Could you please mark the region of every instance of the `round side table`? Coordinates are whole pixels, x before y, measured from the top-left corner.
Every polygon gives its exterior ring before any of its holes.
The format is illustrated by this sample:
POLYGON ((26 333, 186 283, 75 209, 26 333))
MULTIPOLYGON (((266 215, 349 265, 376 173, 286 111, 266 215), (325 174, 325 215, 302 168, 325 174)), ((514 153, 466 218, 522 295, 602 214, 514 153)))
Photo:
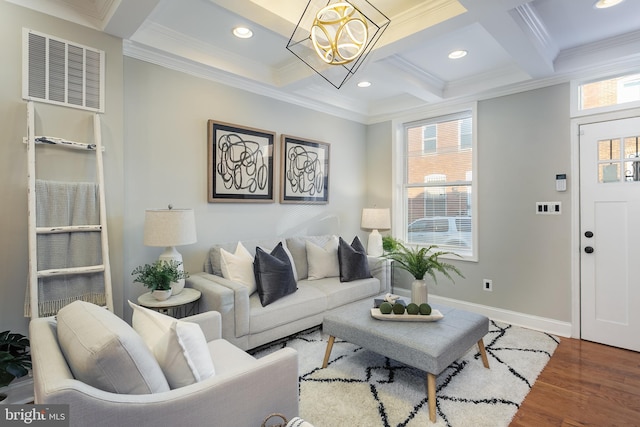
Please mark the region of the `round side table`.
POLYGON ((138 297, 138 304, 144 307, 158 311, 176 318, 180 318, 195 314, 197 314, 199 306, 199 300, 201 296, 201 292, 191 288, 185 288, 177 295, 173 295, 169 298, 163 301, 158 300, 152 296, 151 292, 148 292, 138 297))

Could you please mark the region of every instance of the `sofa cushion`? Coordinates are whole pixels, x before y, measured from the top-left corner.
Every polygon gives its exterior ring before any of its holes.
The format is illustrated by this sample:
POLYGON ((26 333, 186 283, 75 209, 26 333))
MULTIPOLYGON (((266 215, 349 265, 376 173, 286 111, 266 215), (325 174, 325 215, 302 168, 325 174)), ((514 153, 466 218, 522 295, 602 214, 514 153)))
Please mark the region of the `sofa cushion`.
POLYGON ((254 256, 243 246, 242 242, 237 242, 235 253, 231 253, 223 248, 220 249, 220 260, 223 277, 227 279, 247 286, 249 290, 249 295, 257 290, 253 267, 254 256))
POLYGON ((158 363, 142 339, 128 324, 106 309, 93 304, 81 301, 75 301, 62 308, 57 315, 57 331, 60 347, 75 378, 84 383, 105 391, 123 394, 147 394, 168 391, 169 386, 158 363))
POLYGON ((321 247, 325 245, 329 240, 334 238, 336 236, 330 235, 321 235, 319 236, 300 236, 290 237, 286 239, 286 245, 292 256, 294 261, 293 265, 295 266, 297 272, 298 280, 308 279, 308 267, 306 246, 306 242, 309 241, 321 247))
POLYGON ((289 256, 284 249, 282 243, 279 243, 270 254, 266 252, 261 248, 257 246, 254 264, 255 279, 257 285, 258 293, 262 306, 266 306, 289 294, 296 292, 297 286, 294 276, 289 256))
POLYGON ((335 277, 339 276, 340 272, 338 257, 338 238, 334 236, 322 247, 321 247, 310 241, 306 241, 306 245, 308 268, 308 280, 314 280, 321 279, 327 277, 335 277))
POLYGON ((173 389, 199 382, 214 375, 215 369, 208 350, 207 343, 203 332, 199 325, 190 322, 178 320, 149 309, 137 305, 128 301, 133 310, 132 322, 134 330, 138 332, 157 360, 171 388, 173 389))
MULTIPOLYGON (((234 242, 224 243, 215 245, 210 249, 204 264, 204 271, 218 276, 223 277, 221 265, 221 249, 224 249, 228 252, 233 252, 236 250, 238 241, 234 242)), ((256 247, 273 248, 283 239, 275 238, 270 239, 254 240, 244 241, 240 241, 250 254, 252 258, 255 256, 255 251, 256 247)))
POLYGON ((369 269, 368 261, 365 248, 357 236, 353 240, 350 246, 345 240, 340 237, 339 240, 338 254, 340 274, 340 282, 348 282, 360 279, 371 278, 372 276, 369 269))
MULTIPOLYGON (((256 334, 308 317, 324 312, 327 308, 327 297, 325 293, 312 286, 299 286, 296 292, 265 307, 262 306, 257 294, 252 295, 249 299, 249 334, 256 334)), ((339 284, 338 278, 327 279, 332 280, 339 284)), ((313 283, 310 281, 304 281, 307 283, 313 283)))
POLYGON ((340 282, 338 278, 327 278, 313 281, 305 280, 299 282, 299 288, 300 290, 312 287, 326 295, 327 305, 328 310, 356 301, 376 296, 380 294, 380 281, 376 278, 361 279, 350 282, 340 282))

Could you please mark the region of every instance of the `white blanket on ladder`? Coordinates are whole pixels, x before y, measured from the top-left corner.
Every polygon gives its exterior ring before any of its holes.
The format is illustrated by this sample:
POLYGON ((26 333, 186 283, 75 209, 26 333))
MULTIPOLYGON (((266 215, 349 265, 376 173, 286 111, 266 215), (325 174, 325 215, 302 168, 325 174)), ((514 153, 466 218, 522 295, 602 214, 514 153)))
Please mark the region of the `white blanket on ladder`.
MULTIPOLYGON (((98 185, 94 183, 80 182, 63 182, 36 180, 36 215, 38 227, 48 227, 78 225, 94 225, 100 223, 98 185)), ((99 232, 73 232, 75 233, 42 234, 37 236, 37 248, 38 270, 97 265, 102 264, 101 247, 101 237, 99 232)), ((101 305, 106 304, 103 272, 77 275, 65 275, 38 279, 38 291, 39 313, 41 317, 55 315, 59 309, 73 301, 79 299, 101 305)), ((27 286, 27 297, 25 303, 25 316, 30 314, 29 286, 27 286)))

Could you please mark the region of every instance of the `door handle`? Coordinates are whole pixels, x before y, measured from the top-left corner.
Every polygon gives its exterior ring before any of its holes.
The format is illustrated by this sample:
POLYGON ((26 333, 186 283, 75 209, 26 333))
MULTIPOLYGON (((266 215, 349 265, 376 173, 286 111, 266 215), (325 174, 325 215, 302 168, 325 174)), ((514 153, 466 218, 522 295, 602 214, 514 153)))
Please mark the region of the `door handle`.
POLYGON ((584 247, 586 248, 584 249, 586 253, 590 254, 594 252, 594 248, 590 246, 586 246, 588 247, 584 247))
POLYGON ((588 231, 587 231, 584 233, 585 237, 590 238, 592 238, 594 234, 592 233, 594 232, 588 231))

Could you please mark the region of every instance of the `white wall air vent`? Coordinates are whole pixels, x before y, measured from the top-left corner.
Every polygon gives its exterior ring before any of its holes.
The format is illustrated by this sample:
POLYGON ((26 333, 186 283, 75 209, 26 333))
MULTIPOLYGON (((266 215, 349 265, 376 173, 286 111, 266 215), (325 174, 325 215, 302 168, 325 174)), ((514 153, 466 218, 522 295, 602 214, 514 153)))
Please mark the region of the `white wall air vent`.
POLYGON ((23 28, 23 76, 22 95, 25 100, 38 101, 98 112, 104 112, 104 51, 98 50, 23 28))

